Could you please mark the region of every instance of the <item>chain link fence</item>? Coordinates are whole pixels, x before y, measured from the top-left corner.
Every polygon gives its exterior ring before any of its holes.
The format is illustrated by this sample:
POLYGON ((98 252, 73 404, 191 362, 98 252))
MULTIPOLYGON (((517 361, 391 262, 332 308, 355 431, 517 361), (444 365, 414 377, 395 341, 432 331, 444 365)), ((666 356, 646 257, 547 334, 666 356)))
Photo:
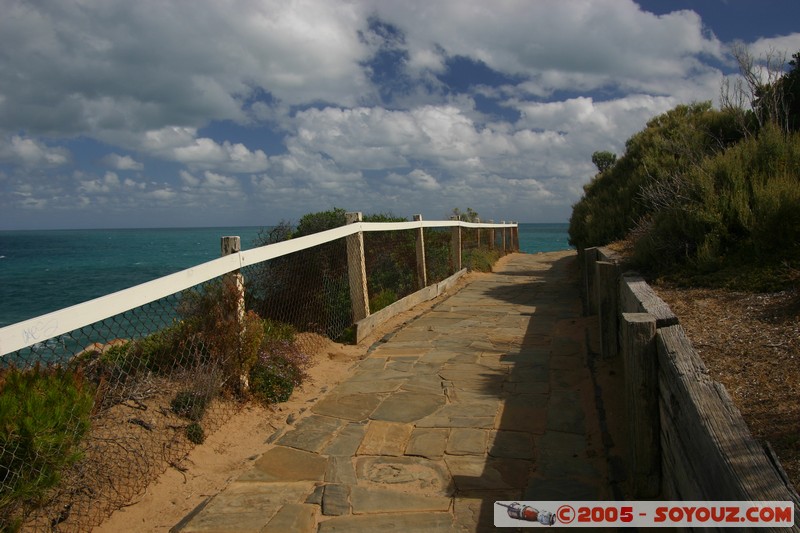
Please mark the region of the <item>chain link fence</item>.
MULTIPOLYGON (((5 354, 0 362, 0 530, 85 531, 98 524, 114 510, 130 503, 170 465, 174 465, 248 401, 271 403, 286 401, 316 353, 331 341, 348 342, 352 339, 354 313, 350 281, 353 265, 362 262, 347 245, 347 237, 336 237, 303 249, 270 253, 270 257, 225 273, 68 332, 56 334, 53 320, 28 321, 26 346, 5 354)), ((373 312, 419 289, 417 232, 424 233, 427 284, 437 283, 453 273, 452 243, 453 227, 364 232, 363 263, 369 306, 373 312)), ((477 257, 494 248, 496 255, 504 251, 482 229, 462 229, 463 257, 477 257)), ((265 247, 269 251, 292 240, 265 247)))

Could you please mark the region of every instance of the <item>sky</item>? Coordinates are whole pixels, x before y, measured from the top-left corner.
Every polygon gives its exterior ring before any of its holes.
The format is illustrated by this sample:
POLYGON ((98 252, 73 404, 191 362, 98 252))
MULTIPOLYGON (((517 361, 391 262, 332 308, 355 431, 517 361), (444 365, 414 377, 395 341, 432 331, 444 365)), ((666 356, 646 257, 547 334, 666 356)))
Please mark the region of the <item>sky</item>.
POLYGON ((566 222, 586 183, 597 173, 590 156, 599 149, 623 155, 625 141, 651 118, 682 103, 718 100, 723 77, 736 75, 730 46, 742 41, 756 57, 772 52, 792 54, 800 49, 800 3, 796 0, 336 0, 46 0, 34 1, 0 0, 0 230, 80 228, 258 226, 297 221, 303 214, 339 207, 347 210, 442 219, 455 208, 473 208, 484 221, 566 222))

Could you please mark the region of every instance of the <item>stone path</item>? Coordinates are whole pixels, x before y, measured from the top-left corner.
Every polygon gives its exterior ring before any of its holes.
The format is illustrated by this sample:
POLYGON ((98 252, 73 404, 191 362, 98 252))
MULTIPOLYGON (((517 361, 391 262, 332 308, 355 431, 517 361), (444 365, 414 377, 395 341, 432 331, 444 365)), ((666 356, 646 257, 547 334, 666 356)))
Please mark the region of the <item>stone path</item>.
POLYGON ((586 325, 581 317, 575 253, 513 255, 500 271, 478 279, 376 345, 348 379, 331 390, 289 428, 271 438, 266 452, 255 462, 253 468, 178 524, 172 531, 193 532, 367 532, 380 531, 449 532, 492 531, 495 500, 598 500, 611 498, 591 379, 587 366, 586 325))

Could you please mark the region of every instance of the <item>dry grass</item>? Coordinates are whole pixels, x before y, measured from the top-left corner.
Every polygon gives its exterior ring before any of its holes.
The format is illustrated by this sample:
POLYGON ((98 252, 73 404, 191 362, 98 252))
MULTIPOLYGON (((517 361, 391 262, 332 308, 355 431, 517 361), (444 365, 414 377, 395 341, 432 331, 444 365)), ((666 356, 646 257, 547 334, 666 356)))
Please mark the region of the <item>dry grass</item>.
POLYGON ((680 288, 663 286, 653 287, 676 314, 713 378, 725 386, 756 439, 770 443, 795 487, 800 487, 800 291, 796 290, 769 294, 742 293, 716 289, 680 288))

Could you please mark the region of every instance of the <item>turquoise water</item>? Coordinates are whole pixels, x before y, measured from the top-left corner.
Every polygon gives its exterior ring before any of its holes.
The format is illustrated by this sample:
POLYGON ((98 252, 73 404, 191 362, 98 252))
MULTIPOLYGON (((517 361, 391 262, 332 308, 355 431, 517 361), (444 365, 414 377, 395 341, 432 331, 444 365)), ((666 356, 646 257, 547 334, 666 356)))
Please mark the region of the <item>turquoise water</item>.
MULTIPOLYGON (((252 248, 260 227, 238 227, 234 228, 187 228, 153 229, 17 231, 0 231, 0 327, 21 321, 142 283, 220 257, 220 237, 227 235, 240 235, 243 249, 252 248)), ((520 224, 520 251, 531 253, 568 249, 567 224, 520 224)))

